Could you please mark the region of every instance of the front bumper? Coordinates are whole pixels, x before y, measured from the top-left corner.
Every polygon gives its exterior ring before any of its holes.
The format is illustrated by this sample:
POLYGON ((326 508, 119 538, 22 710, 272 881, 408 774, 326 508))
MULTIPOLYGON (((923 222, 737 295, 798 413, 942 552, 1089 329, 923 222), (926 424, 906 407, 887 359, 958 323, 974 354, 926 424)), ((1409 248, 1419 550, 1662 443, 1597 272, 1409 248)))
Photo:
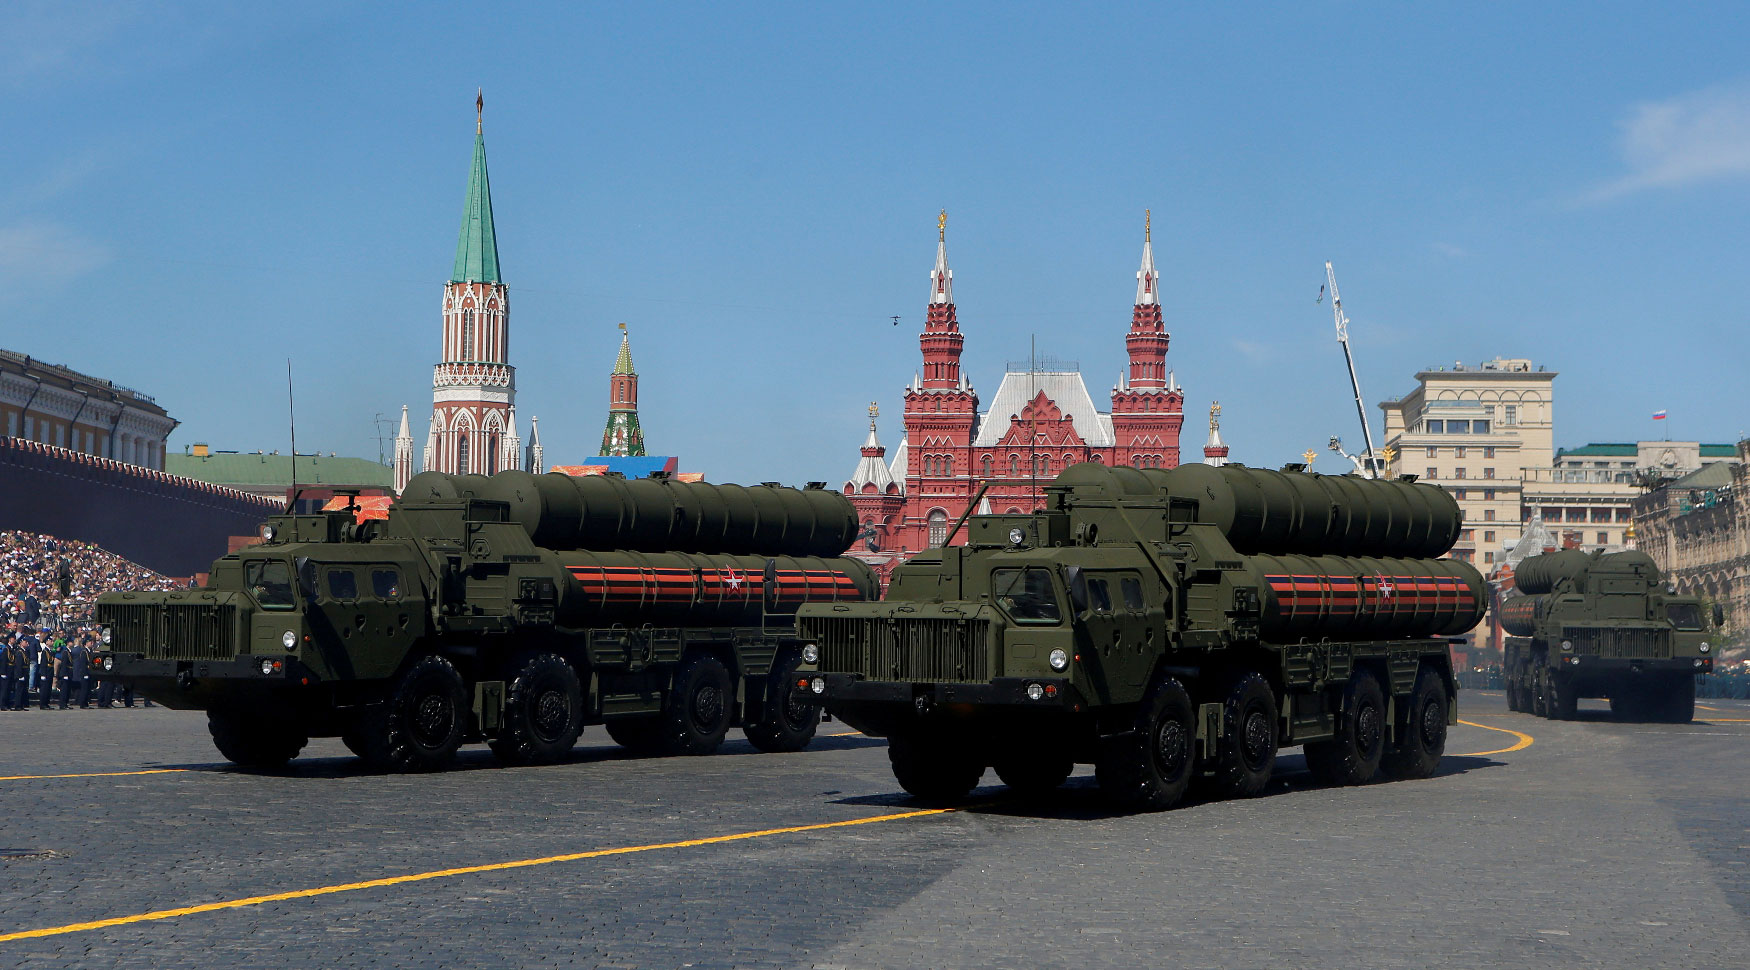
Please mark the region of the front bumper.
POLYGON ((918 683, 865 680, 860 673, 816 673, 810 676, 825 680, 825 691, 819 697, 829 710, 840 704, 903 704, 925 712, 932 708, 960 706, 1025 708, 1062 711, 1080 711, 1087 705, 1068 678, 997 678, 985 683, 918 683), (1029 688, 1037 686, 1041 697, 1036 699, 1029 695, 1029 688))
POLYGON ((1569 676, 1598 677, 1653 675, 1710 674, 1713 669, 1713 659, 1709 657, 1681 657, 1657 659, 1645 658, 1608 658, 1589 655, 1565 655, 1557 658, 1557 668, 1569 676))
POLYGON ((319 683, 319 676, 305 665, 284 655, 240 655, 225 659, 149 659, 137 653, 106 652, 94 657, 93 678, 130 685, 153 700, 168 707, 182 709, 204 709, 215 703, 233 703, 238 696, 265 696, 288 689, 308 687, 319 683), (276 667, 268 673, 262 673, 263 660, 276 667))

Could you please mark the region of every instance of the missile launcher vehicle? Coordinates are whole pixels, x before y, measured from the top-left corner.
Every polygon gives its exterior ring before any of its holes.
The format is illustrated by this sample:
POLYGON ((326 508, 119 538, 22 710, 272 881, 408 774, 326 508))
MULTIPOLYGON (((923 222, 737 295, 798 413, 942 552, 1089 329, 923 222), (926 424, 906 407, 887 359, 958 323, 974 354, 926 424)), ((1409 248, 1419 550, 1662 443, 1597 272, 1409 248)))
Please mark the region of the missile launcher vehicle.
MULTIPOLYGON (((1683 723, 1694 719, 1695 675, 1712 672, 1712 645, 1700 600, 1667 593, 1659 568, 1647 554, 1636 551, 1612 553, 1567 550, 1528 558, 1514 571, 1516 595, 1501 602, 1501 624, 1509 636, 1504 645, 1504 671, 1509 708, 1555 719, 1572 719, 1579 699, 1608 697, 1612 712, 1626 719, 1683 723)), ((1716 629, 1724 619, 1717 606, 1712 619, 1716 629)))
POLYGON ((884 601, 809 604, 798 611, 798 633, 819 647, 820 661, 795 676, 833 714, 864 733, 887 737, 895 778, 912 795, 939 803, 966 796, 990 767, 1011 788, 1037 792, 1061 785, 1077 764, 1094 764, 1099 786, 1122 806, 1143 811, 1171 807, 1196 783, 1217 796, 1255 795, 1268 785, 1280 748, 1302 745, 1311 771, 1329 783, 1362 784, 1377 774, 1424 778, 1436 769, 1458 701, 1447 639, 1470 631, 1483 613, 1484 581, 1469 564, 1440 559, 1459 534, 1460 510, 1440 488, 1411 482, 1199 465, 1163 470, 1073 465, 1044 489, 1043 507, 1032 514, 971 516, 967 545, 928 550, 896 568, 884 601))
POLYGON ((820 718, 815 698, 791 687, 792 671, 814 653, 796 634, 793 614, 804 603, 860 601, 876 596, 876 581, 865 564, 838 556, 856 536, 856 515, 844 496, 823 490, 505 472, 490 476, 416 475, 383 520, 360 520, 351 510, 270 518, 259 543, 217 560, 200 590, 106 593, 96 605, 104 646, 96 661, 104 677, 130 684, 169 708, 204 709, 219 752, 240 765, 275 768, 296 756, 312 736, 337 736, 366 761, 386 770, 426 770, 445 766, 464 742, 484 740, 503 763, 526 764, 563 759, 586 724, 603 724, 615 741, 639 751, 698 754, 713 750, 733 725, 764 750, 797 750, 810 742, 820 718))

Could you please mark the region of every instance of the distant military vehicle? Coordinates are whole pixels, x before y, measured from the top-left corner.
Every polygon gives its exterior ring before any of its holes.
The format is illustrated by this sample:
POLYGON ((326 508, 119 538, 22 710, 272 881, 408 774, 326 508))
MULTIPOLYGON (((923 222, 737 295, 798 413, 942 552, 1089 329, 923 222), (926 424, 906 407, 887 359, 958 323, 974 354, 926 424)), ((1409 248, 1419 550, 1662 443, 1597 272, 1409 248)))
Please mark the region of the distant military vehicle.
POLYGON ((563 758, 587 723, 605 723, 611 738, 638 751, 700 754, 715 748, 733 724, 764 750, 796 750, 810 742, 820 718, 814 697, 791 688, 791 672, 814 652, 797 637, 792 614, 802 603, 862 600, 876 595, 876 581, 864 563, 837 557, 857 534, 856 514, 843 496, 823 490, 505 472, 490 476, 417 475, 383 520, 360 521, 351 511, 274 517, 262 528, 262 542, 216 561, 205 588, 177 592, 105 594, 96 606, 106 648, 97 660, 105 678, 131 684, 169 708, 206 709, 214 742, 225 757, 242 765, 279 766, 297 755, 311 736, 340 736, 352 751, 385 770, 425 770, 446 765, 464 741, 485 740, 500 760, 514 765, 563 758))
POLYGON ((1451 548, 1461 523, 1457 504, 1439 488, 1414 483, 1192 464, 1166 472, 1088 464, 1072 466, 1045 488, 1044 508, 1032 514, 971 516, 968 545, 929 550, 896 569, 884 602, 809 604, 798 612, 798 630, 821 651, 817 669, 796 674, 833 714, 865 733, 889 737, 892 768, 902 788, 926 800, 953 801, 975 788, 988 766, 1010 787, 1036 792, 1061 785, 1076 763, 1093 763, 1100 787, 1121 805, 1146 810, 1169 808, 1198 780, 1221 796, 1263 792, 1282 746, 1303 745, 1308 766, 1327 783, 1364 784, 1376 775, 1421 778, 1435 771, 1456 713, 1456 685, 1445 638, 1471 630, 1483 613, 1483 579, 1466 563, 1434 559, 1451 548))
MULTIPOLYGON (((1611 710, 1623 718, 1681 723, 1693 720, 1696 674, 1712 672, 1712 650, 1700 600, 1668 594, 1659 570, 1650 557, 1639 551, 1609 553, 1568 550, 1525 559, 1515 571, 1514 584, 1521 595, 1504 600, 1500 607, 1502 627, 1511 635, 1504 645, 1505 685, 1510 708, 1556 719, 1571 719, 1581 698, 1609 697, 1611 710)), ((1714 627, 1724 619, 1716 606, 1714 627)))

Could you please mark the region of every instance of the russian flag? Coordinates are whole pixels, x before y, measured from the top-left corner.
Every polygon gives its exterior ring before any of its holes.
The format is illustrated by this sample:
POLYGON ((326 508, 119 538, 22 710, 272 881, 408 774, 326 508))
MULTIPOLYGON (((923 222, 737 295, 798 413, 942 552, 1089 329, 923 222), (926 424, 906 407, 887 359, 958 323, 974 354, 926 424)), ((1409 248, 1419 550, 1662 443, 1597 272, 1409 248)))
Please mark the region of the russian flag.
POLYGON ((1655 420, 1664 420, 1667 416, 1667 410, 1661 410, 1654 413, 1651 417, 1655 420))

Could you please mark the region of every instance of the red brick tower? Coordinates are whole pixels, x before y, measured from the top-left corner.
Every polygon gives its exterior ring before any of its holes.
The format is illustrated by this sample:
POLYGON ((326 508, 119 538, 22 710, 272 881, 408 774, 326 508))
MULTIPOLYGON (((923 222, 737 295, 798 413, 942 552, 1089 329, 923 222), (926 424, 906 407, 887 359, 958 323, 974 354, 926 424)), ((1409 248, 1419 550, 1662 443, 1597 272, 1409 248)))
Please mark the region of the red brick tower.
POLYGON ((1179 438, 1183 417, 1183 396, 1165 367, 1170 335, 1165 330, 1159 296, 1159 274, 1154 265, 1151 219, 1145 209, 1145 241, 1130 330, 1125 340, 1129 359, 1128 375, 1112 392, 1112 419, 1115 441, 1114 463, 1143 467, 1173 468, 1179 463, 1179 438))
POLYGON ((931 287, 924 332, 919 336, 923 359, 923 376, 912 383, 905 393, 906 467, 905 495, 910 499, 901 530, 901 542, 911 551, 940 545, 950 523, 964 511, 977 487, 972 475, 971 444, 978 417, 978 397, 960 370, 960 358, 964 339, 959 330, 945 246, 945 210, 938 218, 938 254, 930 275, 931 287))
POLYGON ((508 363, 508 292, 500 275, 483 137, 483 98, 477 98, 476 140, 462 224, 452 274, 445 286, 443 306, 444 319, 441 363, 435 366, 433 413, 423 466, 426 470, 485 474, 520 467, 520 447, 513 424, 515 388, 514 368, 508 363))

